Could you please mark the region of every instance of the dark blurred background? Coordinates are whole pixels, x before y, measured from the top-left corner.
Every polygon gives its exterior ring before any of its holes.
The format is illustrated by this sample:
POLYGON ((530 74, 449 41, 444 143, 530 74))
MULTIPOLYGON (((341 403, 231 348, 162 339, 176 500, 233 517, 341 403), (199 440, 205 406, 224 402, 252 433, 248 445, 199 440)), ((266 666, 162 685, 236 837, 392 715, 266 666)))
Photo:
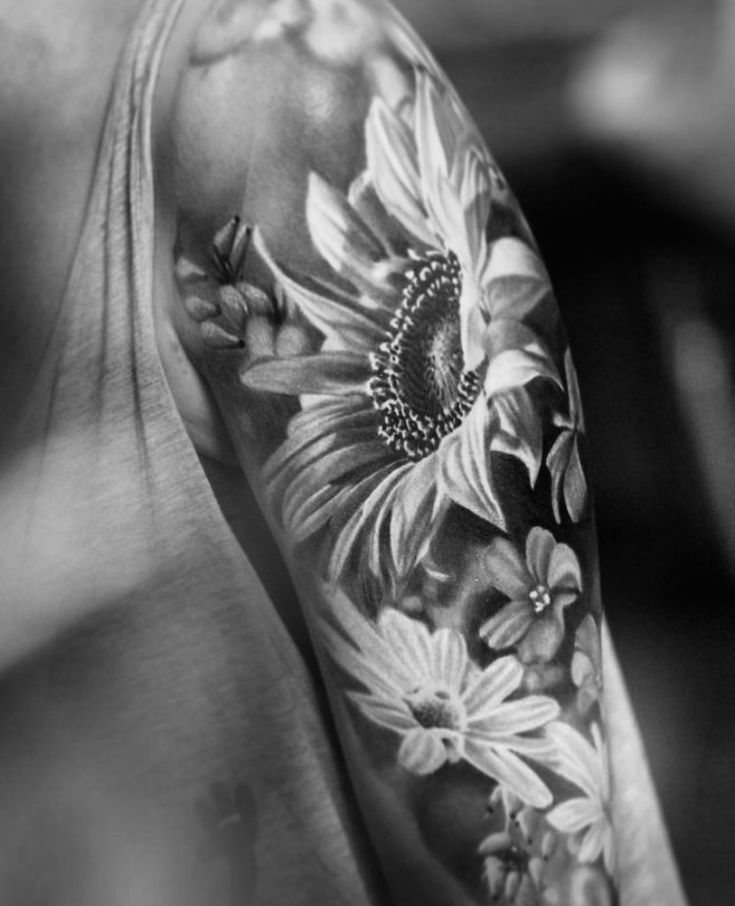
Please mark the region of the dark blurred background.
POLYGON ((398 0, 398 5, 429 42, 471 110, 520 199, 544 253, 571 336, 586 409, 589 463, 596 494, 604 600, 691 905, 735 903, 735 853, 730 835, 735 809, 735 624, 732 613, 735 578, 735 373, 735 0, 452 0, 398 0))

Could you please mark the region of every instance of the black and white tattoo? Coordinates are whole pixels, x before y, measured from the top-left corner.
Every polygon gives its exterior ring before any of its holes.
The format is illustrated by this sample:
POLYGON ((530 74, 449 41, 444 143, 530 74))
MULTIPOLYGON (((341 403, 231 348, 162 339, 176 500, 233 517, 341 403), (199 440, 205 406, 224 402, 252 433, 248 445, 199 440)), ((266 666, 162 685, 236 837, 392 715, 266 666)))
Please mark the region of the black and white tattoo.
MULTIPOLYGON (((516 201, 450 85, 409 29, 384 6, 352 0, 276 0, 251 5, 247 27, 229 52, 247 53, 249 47, 285 46, 353 84, 364 110, 349 178, 330 161, 311 160, 304 178, 297 227, 305 223, 299 264, 277 251, 278 243, 237 196, 211 236, 207 252, 179 243, 177 282, 187 313, 201 325, 203 368, 223 400, 230 427, 296 574, 324 665, 376 773, 396 779, 396 795, 414 814, 427 848, 475 903, 558 906, 617 903, 610 781, 601 690, 599 623, 593 529, 583 464, 584 425, 575 373, 549 279, 516 201), (432 825, 430 799, 454 784, 474 794, 473 806, 453 810, 454 843, 432 825), (254 400, 269 417, 268 431, 258 432, 245 413, 254 400)), ((220 51, 199 47, 193 66, 210 65, 220 51)))

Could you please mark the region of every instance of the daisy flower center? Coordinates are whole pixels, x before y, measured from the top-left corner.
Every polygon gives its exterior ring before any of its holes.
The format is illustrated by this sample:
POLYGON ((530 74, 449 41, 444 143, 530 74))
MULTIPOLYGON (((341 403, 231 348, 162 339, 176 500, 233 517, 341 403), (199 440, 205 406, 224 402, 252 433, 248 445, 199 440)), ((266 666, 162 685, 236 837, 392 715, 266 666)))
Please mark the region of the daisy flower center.
POLYGON ((535 612, 539 614, 546 610, 552 604, 550 590, 546 585, 540 584, 537 587, 530 591, 529 596, 532 605, 535 612))
POLYGON ((370 387, 374 402, 381 415, 379 435, 390 448, 414 461, 420 460, 437 448, 443 437, 460 426, 479 394, 481 382, 478 372, 465 370, 461 338, 459 301, 462 287, 461 268, 457 257, 450 250, 446 255, 432 251, 405 273, 407 282, 402 292, 401 303, 390 324, 390 337, 371 358, 373 376, 370 387))
POLYGON ((406 696, 405 701, 413 717, 420 726, 426 729, 444 729, 458 731, 462 729, 463 715, 463 709, 461 704, 451 693, 441 688, 420 688, 406 696))

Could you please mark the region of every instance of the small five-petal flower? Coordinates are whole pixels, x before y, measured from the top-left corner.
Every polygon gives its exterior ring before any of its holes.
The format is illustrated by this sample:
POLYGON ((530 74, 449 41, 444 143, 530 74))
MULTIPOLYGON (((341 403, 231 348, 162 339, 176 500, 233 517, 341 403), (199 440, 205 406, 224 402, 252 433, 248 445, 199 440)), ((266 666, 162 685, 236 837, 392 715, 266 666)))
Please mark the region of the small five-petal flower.
POLYGON ((487 555, 493 585, 511 600, 481 626, 480 634, 490 649, 499 650, 515 647, 519 657, 524 663, 547 662, 556 654, 564 636, 564 610, 582 594, 582 580, 579 562, 573 550, 567 544, 558 544, 550 532, 540 527, 534 527, 528 535, 524 559, 510 540, 502 539, 495 540, 487 555))

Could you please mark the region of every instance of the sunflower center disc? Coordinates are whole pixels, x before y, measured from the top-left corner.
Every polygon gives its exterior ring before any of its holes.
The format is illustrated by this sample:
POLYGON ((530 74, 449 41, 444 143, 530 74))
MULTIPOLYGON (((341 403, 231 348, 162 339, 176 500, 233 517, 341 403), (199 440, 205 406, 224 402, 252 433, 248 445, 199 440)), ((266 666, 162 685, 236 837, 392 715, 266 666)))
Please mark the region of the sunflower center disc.
POLYGON ((459 302, 461 291, 461 269, 456 257, 451 251, 446 255, 431 251, 426 258, 419 261, 407 273, 400 306, 391 322, 391 336, 372 357, 373 376, 370 386, 374 401, 381 414, 379 435, 394 450, 412 460, 420 460, 437 448, 442 438, 460 425, 479 394, 481 384, 478 373, 465 370, 461 339, 459 302))

